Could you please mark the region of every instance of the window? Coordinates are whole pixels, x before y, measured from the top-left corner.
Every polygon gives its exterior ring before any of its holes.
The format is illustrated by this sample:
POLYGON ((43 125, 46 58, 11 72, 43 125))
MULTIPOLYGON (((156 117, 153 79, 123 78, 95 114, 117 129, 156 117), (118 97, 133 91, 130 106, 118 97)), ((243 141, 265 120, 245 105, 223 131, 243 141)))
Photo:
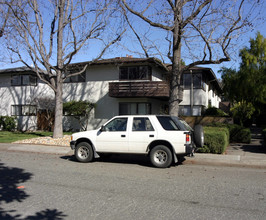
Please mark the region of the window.
POLYGON ((144 115, 151 114, 151 104, 149 103, 119 103, 119 115, 133 115, 135 114, 142 115, 140 114, 144 115))
POLYGON ((11 85, 13 86, 17 86, 21 85, 21 76, 19 75, 12 75, 11 81, 11 85))
POLYGON ((193 88, 197 89, 201 89, 202 87, 201 88, 202 82, 202 74, 193 74, 193 88))
MULTIPOLYGON (((202 74, 200 73, 194 73, 192 74, 193 82, 193 88, 196 89, 204 89, 205 91, 206 87, 206 83, 203 81, 202 77, 202 74)), ((183 74, 182 78, 184 87, 184 89, 191 89, 191 75, 190 73, 188 74, 183 74)))
POLYGON ((132 67, 120 67, 119 79, 122 80, 151 80, 151 67, 147 66, 134 66, 132 67))
POLYGON ((192 113, 193 116, 201 116, 201 108, 202 110, 201 106, 193 106, 192 113))
POLYGON ((107 131, 126 131, 127 125, 127 118, 116 118, 110 122, 106 125, 104 127, 106 132, 107 131))
POLYGON ((78 75, 72 76, 68 78, 65 78, 67 79, 63 82, 67 83, 71 83, 84 82, 86 81, 86 73, 84 72, 78 75))
POLYGON ((36 86, 37 84, 37 77, 33 75, 12 75, 11 80, 11 85, 14 86, 36 86))
POLYGON ((191 87, 191 75, 189 74, 183 74, 183 81, 184 89, 190 89, 191 87))
POLYGON ((176 124, 172 118, 168 116, 157 116, 158 120, 163 128, 166 130, 179 130, 178 126, 176 124))
POLYGON ((179 115, 186 116, 191 116, 191 107, 189 106, 179 106, 179 115))
POLYGON ((200 106, 193 106, 192 110, 191 107, 192 106, 179 106, 179 114, 185 116, 199 116, 201 115, 202 107, 200 106))
POLYGON ((134 117, 133 122, 132 132, 133 131, 154 131, 154 129, 149 119, 148 118, 134 117))
POLYGON ((12 115, 15 116, 36 116, 37 108, 35 105, 12 105, 12 115))

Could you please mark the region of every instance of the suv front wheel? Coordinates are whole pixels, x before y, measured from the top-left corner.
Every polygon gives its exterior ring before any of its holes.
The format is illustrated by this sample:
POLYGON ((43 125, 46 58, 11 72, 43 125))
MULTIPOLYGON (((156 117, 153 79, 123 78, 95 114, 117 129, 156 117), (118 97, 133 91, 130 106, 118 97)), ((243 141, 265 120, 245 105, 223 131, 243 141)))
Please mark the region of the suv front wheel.
POLYGON ((93 151, 92 147, 89 143, 85 142, 80 142, 82 143, 79 143, 75 149, 75 155, 78 161, 83 162, 91 162, 93 159, 93 151))
POLYGON ((167 147, 163 145, 157 145, 152 149, 150 153, 150 157, 151 163, 155 166, 159 168, 165 168, 170 166, 172 162, 172 154, 171 150, 167 147))

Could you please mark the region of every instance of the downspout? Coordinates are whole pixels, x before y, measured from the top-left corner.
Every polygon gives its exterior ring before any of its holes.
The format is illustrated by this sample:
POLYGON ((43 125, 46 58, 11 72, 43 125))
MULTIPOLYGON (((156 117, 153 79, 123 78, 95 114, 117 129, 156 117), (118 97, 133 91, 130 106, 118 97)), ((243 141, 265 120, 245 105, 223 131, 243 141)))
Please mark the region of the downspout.
POLYGON ((191 84, 190 97, 190 101, 191 113, 191 117, 193 114, 193 108, 194 98, 193 83, 193 79, 192 70, 190 70, 191 78, 191 84))

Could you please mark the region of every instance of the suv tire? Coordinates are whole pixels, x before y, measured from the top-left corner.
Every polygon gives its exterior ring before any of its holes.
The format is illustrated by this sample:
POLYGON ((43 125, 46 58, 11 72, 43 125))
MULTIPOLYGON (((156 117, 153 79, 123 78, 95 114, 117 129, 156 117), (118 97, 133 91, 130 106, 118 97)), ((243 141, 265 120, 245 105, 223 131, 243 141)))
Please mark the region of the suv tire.
POLYGON ((202 125, 196 125, 194 129, 194 137, 196 146, 199 148, 203 147, 204 143, 204 133, 202 125))
POLYGON ((157 145, 151 150, 150 155, 150 159, 152 164, 156 167, 161 168, 165 168, 170 166, 172 162, 173 158, 171 150, 167 147, 163 145, 157 145))
POLYGON ((92 147, 89 143, 85 142, 80 142, 82 143, 79 143, 75 149, 75 155, 78 161, 86 163, 84 162, 91 162, 93 159, 93 151, 92 147))

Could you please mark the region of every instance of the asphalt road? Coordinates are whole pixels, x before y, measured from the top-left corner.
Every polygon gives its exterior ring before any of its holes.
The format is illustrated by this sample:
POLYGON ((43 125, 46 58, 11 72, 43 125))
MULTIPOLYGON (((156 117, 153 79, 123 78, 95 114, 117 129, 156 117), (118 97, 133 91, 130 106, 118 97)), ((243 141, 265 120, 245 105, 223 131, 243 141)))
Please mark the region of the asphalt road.
POLYGON ((0 151, 0 219, 117 219, 208 219, 265 219, 266 213, 266 169, 259 169, 194 165, 186 164, 165 169, 151 168, 149 161, 144 158, 138 159, 126 159, 122 156, 87 164, 77 163, 72 157, 47 154, 0 151))

